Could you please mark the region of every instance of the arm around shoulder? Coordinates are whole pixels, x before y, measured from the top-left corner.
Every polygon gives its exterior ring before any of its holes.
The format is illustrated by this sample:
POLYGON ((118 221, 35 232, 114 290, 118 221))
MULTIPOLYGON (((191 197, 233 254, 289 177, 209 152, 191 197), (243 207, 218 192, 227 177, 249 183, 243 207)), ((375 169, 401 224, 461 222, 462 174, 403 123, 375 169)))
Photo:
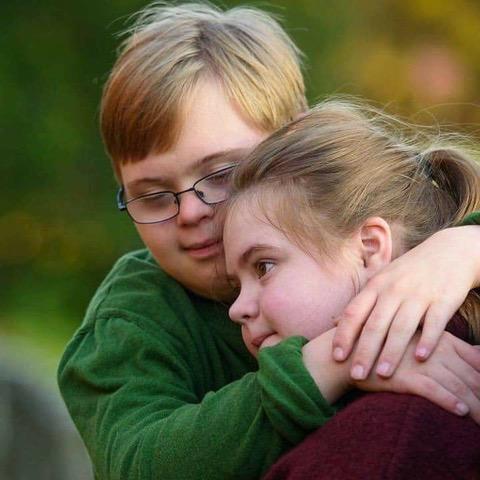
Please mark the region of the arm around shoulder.
MULTIPOLYGON (((291 339, 266 351, 258 372, 246 373, 246 369, 228 372, 228 347, 223 352, 214 346, 221 344, 212 338, 205 322, 189 318, 186 325, 182 316, 164 307, 161 319, 146 318, 132 313, 105 318, 100 316, 81 329, 70 343, 59 366, 59 385, 70 412, 87 446, 98 476, 104 480, 129 478, 145 480, 157 478, 252 478, 260 475, 287 449, 325 421, 334 412, 323 399, 303 366, 300 341, 291 339), (232 382, 236 372, 238 379, 232 382)), ((195 314, 187 308, 184 313, 195 314)))

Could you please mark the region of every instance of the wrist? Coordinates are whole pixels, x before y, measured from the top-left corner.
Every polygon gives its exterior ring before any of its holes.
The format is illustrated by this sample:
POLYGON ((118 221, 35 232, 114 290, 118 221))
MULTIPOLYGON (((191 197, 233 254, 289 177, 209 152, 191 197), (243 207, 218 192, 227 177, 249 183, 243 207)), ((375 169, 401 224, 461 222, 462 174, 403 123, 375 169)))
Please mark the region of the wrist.
POLYGON ((433 236, 448 242, 444 245, 452 245, 452 247, 447 247, 458 249, 458 245, 462 245, 461 255, 469 259, 468 263, 462 263, 463 267, 461 268, 467 268, 469 271, 470 282, 469 289, 472 289, 480 287, 480 250, 477 248, 480 243, 480 225, 466 225, 462 226, 457 226, 438 231, 433 236), (466 254, 463 252, 473 252, 472 255, 466 254))
MULTIPOLYGON (((476 266, 474 283, 473 288, 479 288, 480 286, 480 253, 478 247, 472 250, 472 252, 477 252, 476 266)), ((470 226, 462 227, 464 228, 468 228, 472 230, 473 234, 475 237, 475 245, 480 245, 480 225, 474 225, 470 226)), ((478 212, 477 212, 477 218, 478 216, 478 212)))
POLYGON ((315 382, 326 401, 331 404, 337 401, 343 395, 352 388, 350 372, 350 361, 338 362, 333 359, 331 354, 332 340, 336 329, 332 329, 319 336, 309 341, 302 349, 303 360, 305 367, 315 382))
MULTIPOLYGON (((472 262, 474 266, 473 279, 471 288, 480 288, 480 251, 477 246, 480 245, 480 225, 469 224, 469 225, 462 226, 457 228, 461 229, 469 238, 468 243, 472 243, 471 244, 473 248, 471 250, 467 248, 464 250, 467 252, 472 252, 473 254, 472 262)), ((462 242, 462 246, 466 244, 462 242)))

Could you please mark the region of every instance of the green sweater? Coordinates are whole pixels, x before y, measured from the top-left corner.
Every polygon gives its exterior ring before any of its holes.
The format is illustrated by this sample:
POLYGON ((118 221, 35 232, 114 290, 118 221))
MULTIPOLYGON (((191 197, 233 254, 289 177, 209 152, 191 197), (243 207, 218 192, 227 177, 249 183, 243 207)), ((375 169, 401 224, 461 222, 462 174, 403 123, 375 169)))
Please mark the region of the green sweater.
POLYGON ((144 249, 121 258, 99 288, 88 309, 83 323, 70 342, 59 365, 59 385, 67 406, 93 461, 97 478, 104 480, 211 479, 258 478, 282 453, 325 422, 334 412, 322 397, 302 362, 301 348, 306 340, 300 337, 293 337, 274 347, 261 350, 258 365, 245 349, 238 326, 229 321, 226 306, 194 295, 162 271, 148 252, 144 249))
POLYGON ((475 211, 465 217, 461 223, 461 225, 480 225, 480 211, 475 211))
MULTIPOLYGON (((258 365, 245 349, 238 326, 229 321, 226 307, 192 294, 161 270, 147 251, 143 250, 125 256, 118 261, 93 298, 83 323, 69 344, 59 366, 59 385, 72 417, 84 440, 94 464, 97 477, 102 480, 211 479, 258 478, 287 449, 301 441, 305 435, 323 424, 335 413, 322 397, 302 363, 301 348, 307 340, 296 336, 260 352, 258 365)), ((480 224, 480 211, 465 218, 463 224, 480 224)))

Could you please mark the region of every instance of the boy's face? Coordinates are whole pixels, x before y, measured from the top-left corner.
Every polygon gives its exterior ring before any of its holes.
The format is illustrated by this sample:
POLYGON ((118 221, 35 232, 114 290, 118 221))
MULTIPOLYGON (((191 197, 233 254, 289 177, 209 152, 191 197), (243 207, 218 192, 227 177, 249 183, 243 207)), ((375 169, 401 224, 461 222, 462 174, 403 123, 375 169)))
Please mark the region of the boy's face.
MULTIPOLYGON (((330 259, 319 261, 292 242, 279 230, 271 225, 261 212, 244 202, 236 205, 235 211, 229 213, 224 229, 224 239, 227 273, 240 287, 240 293, 230 309, 230 318, 241 325, 244 342, 251 353, 256 357, 260 348, 275 345, 283 339, 293 335, 302 335, 309 339, 314 338, 334 326, 334 319, 343 309, 354 294, 361 275, 359 272, 360 262, 351 252, 334 262, 330 259)), ((349 248, 347 243, 343 248, 349 248)))
MULTIPOLYGON (((219 85, 213 81, 202 82, 193 94, 193 100, 186 114, 182 131, 176 144, 167 152, 149 155, 143 161, 121 165, 121 173, 127 200, 148 193, 162 191, 180 191, 190 188, 198 179, 233 163, 237 152, 239 160, 268 135, 249 125, 228 101, 219 85)), ((135 225, 143 241, 163 269, 187 288, 203 296, 212 297, 214 281, 219 279, 218 270, 222 270, 223 254, 221 231, 214 220, 215 208, 205 204, 191 191, 180 196, 180 207, 178 216, 163 223, 135 225)), ((215 292, 221 291, 224 285, 215 285, 215 292)))

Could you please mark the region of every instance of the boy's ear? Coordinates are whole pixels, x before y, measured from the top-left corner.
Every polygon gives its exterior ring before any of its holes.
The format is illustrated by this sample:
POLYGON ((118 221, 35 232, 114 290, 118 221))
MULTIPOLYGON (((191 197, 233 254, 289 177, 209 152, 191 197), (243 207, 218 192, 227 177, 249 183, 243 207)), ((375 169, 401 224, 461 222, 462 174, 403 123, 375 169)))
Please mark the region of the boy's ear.
POLYGON ((389 225, 382 217, 370 217, 362 225, 359 231, 359 236, 361 252, 364 267, 367 278, 371 278, 375 274, 392 260, 392 233, 389 225))

